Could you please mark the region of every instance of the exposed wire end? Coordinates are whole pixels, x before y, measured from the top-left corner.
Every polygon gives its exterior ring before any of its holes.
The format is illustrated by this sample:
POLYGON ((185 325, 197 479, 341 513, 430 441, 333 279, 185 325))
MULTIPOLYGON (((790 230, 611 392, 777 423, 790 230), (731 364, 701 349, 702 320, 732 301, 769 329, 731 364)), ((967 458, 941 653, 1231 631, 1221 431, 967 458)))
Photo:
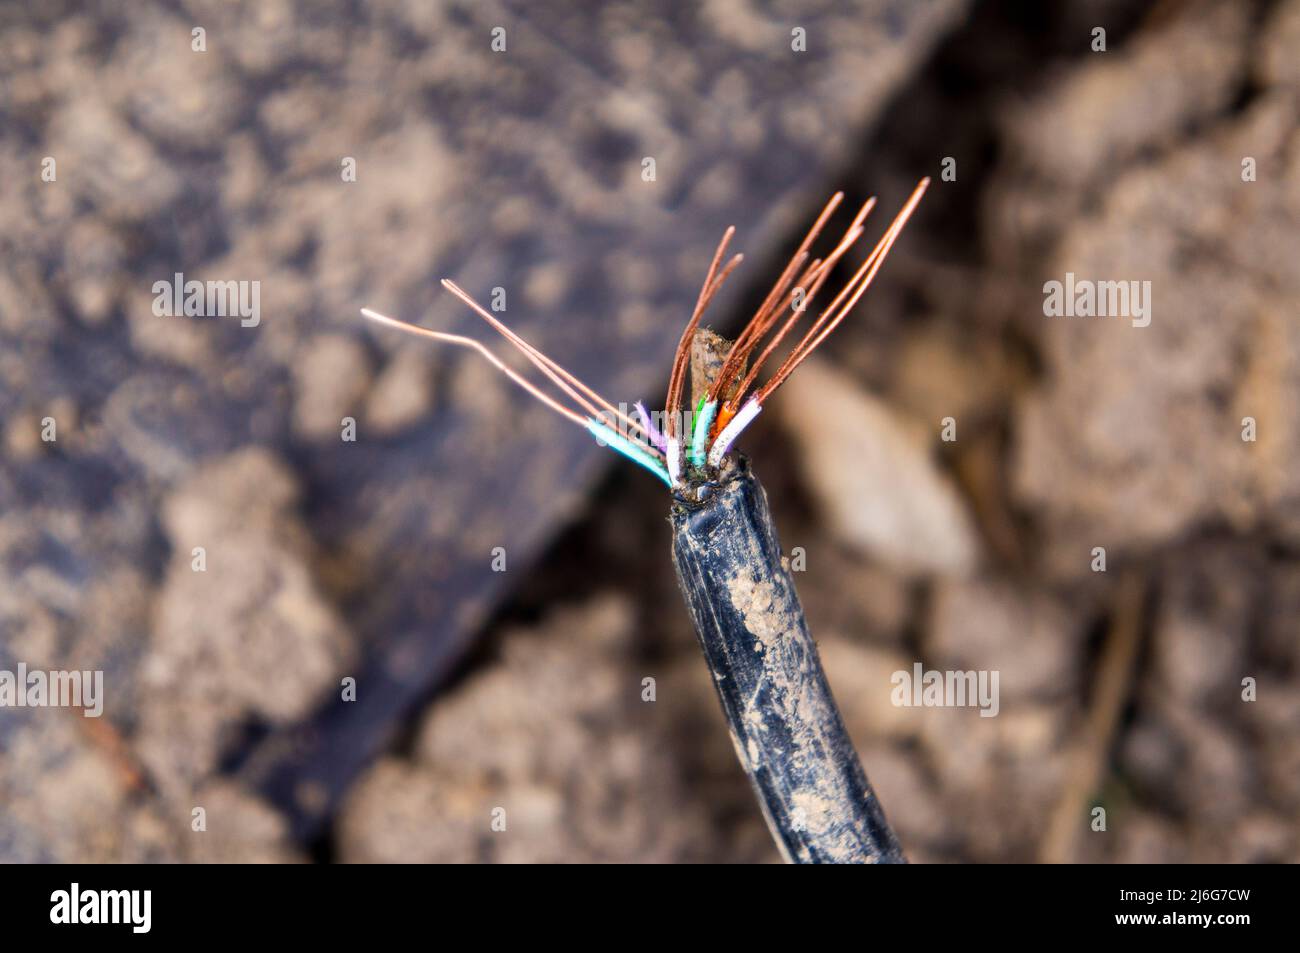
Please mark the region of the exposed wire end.
MULTIPOLYGON (((724 364, 724 372, 733 378, 742 371, 745 361, 786 310, 793 311, 780 329, 770 340, 739 383, 727 385, 732 392, 720 405, 712 427, 712 437, 716 437, 735 414, 768 358, 784 339, 794 325, 809 308, 839 260, 865 231, 863 224, 877 202, 873 196, 866 201, 855 216, 838 245, 826 259, 814 259, 782 299, 766 313, 760 308, 744 331, 724 364), (800 292, 803 296, 796 307, 793 296, 800 292)), ((820 233, 829 215, 838 204, 841 194, 836 194, 806 237, 799 251, 805 251, 820 233)), ((784 282, 785 275, 769 295, 769 301, 784 282)), ((724 391, 719 387, 719 398, 724 391)))
POLYGON ((563 406, 505 364, 479 341, 459 335, 431 330, 363 308, 360 313, 368 319, 411 333, 454 345, 466 347, 477 351, 494 366, 531 395, 546 406, 581 426, 586 427, 586 418, 563 406))
POLYGON ((718 405, 716 401, 704 400, 694 422, 694 430, 689 460, 695 466, 702 466, 705 460, 705 446, 711 424, 718 405))
MULTIPOLYGON (((830 199, 797 249, 778 281, 735 343, 709 393, 711 399, 718 399, 742 365, 749 352, 765 331, 766 317, 770 311, 779 311, 779 301, 801 263, 808 258, 807 252, 843 199, 843 192, 836 192, 830 199)), ((735 399, 739 400, 741 395, 737 394, 735 399)))
POLYGON ((777 281, 732 346, 708 393, 709 398, 717 400, 734 377, 753 346, 761 335, 769 313, 780 308, 781 298, 795 281, 799 269, 808 258, 808 252, 800 250, 789 262, 777 281))
MULTIPOLYGON (((808 260, 810 247, 844 196, 840 192, 832 197, 760 307, 732 347, 709 391, 700 400, 686 448, 690 465, 717 467, 741 432, 753 421, 769 397, 848 315, 870 285, 931 181, 923 178, 865 262, 805 334, 770 379, 746 400, 746 394, 764 363, 806 309, 838 261, 862 234, 862 224, 876 200, 867 201, 830 257, 814 260, 801 275, 799 271, 808 260), (801 291, 801 305, 782 325, 747 372, 743 372, 746 360, 801 291), (743 378, 732 393, 733 379, 743 373, 743 378), (730 396, 724 402, 718 399, 724 391, 730 396)), ((669 380, 664 433, 658 430, 642 402, 635 403, 637 419, 633 419, 495 318, 448 278, 441 282, 511 343, 588 416, 569 410, 510 367, 478 341, 461 335, 435 331, 362 309, 368 319, 432 339, 476 350, 489 362, 537 400, 588 430, 596 439, 654 473, 671 488, 681 483, 683 472, 683 440, 678 436, 682 394, 691 344, 703 313, 742 256, 737 255, 719 269, 735 228, 728 228, 717 248, 688 323, 678 343, 669 380), (645 436, 647 443, 619 433, 598 419, 608 414, 645 436)))
POLYGON ((666 468, 653 449, 618 433, 605 424, 591 417, 585 418, 563 406, 506 365, 481 342, 459 335, 431 330, 389 317, 369 309, 361 309, 361 313, 368 319, 411 333, 475 350, 513 381, 547 406, 586 429, 602 444, 608 446, 649 470, 671 487, 673 483, 666 468))
POLYGON ((661 452, 666 453, 667 446, 665 437, 654 424, 650 414, 642 402, 638 401, 634 406, 641 420, 641 424, 653 445, 661 452))
POLYGON ((593 400, 631 429, 642 430, 641 425, 622 412, 597 392, 525 340, 485 309, 451 279, 443 278, 440 283, 469 307, 522 353, 556 385, 588 414, 594 417, 606 416, 591 401, 593 400))
POLYGON ((600 443, 611 447, 629 459, 650 471, 671 488, 674 484, 666 467, 642 445, 619 434, 607 426, 594 419, 586 419, 584 426, 600 443))
POLYGON ((718 467, 732 444, 759 413, 762 408, 756 399, 750 398, 724 427, 719 433, 708 453, 707 462, 710 467, 718 467))
MULTIPOLYGON (((788 333, 810 307, 821 288, 843 255, 852 247, 865 231, 863 223, 876 204, 876 198, 872 197, 866 201, 855 217, 839 244, 826 259, 815 268, 810 268, 799 284, 805 291, 800 307, 796 308, 753 363, 745 377, 737 388, 733 400, 738 403, 750 389, 767 360, 785 338, 788 333)), ((793 290, 785 306, 790 308, 793 303, 793 290)), ((775 324, 775 314, 768 326, 775 324)))
POLYGON ((921 180, 872 253, 849 282, 768 382, 754 395, 761 404, 773 393, 849 314, 870 285, 929 185, 931 180, 927 177, 921 180), (849 299, 836 311, 837 307, 847 295, 849 299))
POLYGON ((665 405, 667 416, 665 427, 666 436, 671 439, 677 436, 677 420, 691 343, 702 314, 723 280, 740 261, 742 257, 736 256, 715 283, 719 265, 736 230, 732 226, 725 231, 712 260, 691 317, 680 338, 674 357, 665 405))
POLYGON ((740 433, 753 421, 768 398, 826 338, 841 323, 869 287, 929 185, 929 177, 920 182, 866 260, 805 333, 771 377, 750 396, 746 396, 764 364, 801 317, 840 259, 864 233, 863 223, 876 204, 873 197, 860 208, 841 240, 826 260, 814 259, 801 276, 797 273, 809 256, 808 250, 843 196, 834 195, 766 298, 733 345, 707 395, 709 399, 707 426, 711 427, 713 438, 706 455, 709 431, 701 432, 698 418, 689 454, 691 464, 700 466, 702 457, 710 467, 718 467, 740 433), (796 292, 804 293, 800 304, 769 339, 769 332, 776 327, 784 310, 792 305, 796 292), (764 338, 768 341, 746 373, 741 371, 749 357, 764 338), (718 397, 730 387, 735 391, 724 401, 718 397), (733 384, 733 378, 743 375, 743 379, 733 384))

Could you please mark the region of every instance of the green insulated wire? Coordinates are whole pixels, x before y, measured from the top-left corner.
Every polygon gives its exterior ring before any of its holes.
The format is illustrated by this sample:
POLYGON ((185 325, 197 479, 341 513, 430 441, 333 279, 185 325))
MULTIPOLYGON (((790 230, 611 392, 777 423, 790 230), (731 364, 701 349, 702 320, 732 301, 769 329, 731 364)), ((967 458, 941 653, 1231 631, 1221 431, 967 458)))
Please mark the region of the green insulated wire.
POLYGON ((671 488, 672 482, 665 466, 654 456, 637 445, 632 441, 622 436, 603 424, 593 419, 587 419, 586 428, 599 442, 612 447, 625 456, 652 472, 671 488))
POLYGON ((706 401, 702 398, 701 407, 697 412, 691 448, 689 456, 690 462, 695 466, 703 466, 705 459, 705 445, 708 433, 717 409, 717 401, 706 401))

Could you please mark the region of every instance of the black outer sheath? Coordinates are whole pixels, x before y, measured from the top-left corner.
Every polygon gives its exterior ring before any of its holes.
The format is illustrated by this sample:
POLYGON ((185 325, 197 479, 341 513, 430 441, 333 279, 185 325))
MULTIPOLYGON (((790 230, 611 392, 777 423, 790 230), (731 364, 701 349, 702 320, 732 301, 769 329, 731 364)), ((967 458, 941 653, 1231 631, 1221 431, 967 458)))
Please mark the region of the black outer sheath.
POLYGON ((775 840, 788 860, 799 863, 907 862, 867 779, 833 698, 789 574, 782 561, 765 493, 741 456, 717 482, 693 483, 677 494, 671 513, 674 563, 685 599, 716 685, 739 758, 751 780, 775 840))

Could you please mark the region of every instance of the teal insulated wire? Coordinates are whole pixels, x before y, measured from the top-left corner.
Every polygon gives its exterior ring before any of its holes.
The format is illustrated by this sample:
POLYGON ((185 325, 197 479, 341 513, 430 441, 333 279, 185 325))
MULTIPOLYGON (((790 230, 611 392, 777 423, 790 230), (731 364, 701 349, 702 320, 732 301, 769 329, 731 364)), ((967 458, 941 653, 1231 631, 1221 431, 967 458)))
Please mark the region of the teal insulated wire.
POLYGON ((696 417, 689 460, 693 465, 699 467, 705 463, 705 444, 718 406, 716 401, 708 401, 703 403, 703 407, 696 417))
POLYGON ((585 425, 587 429, 596 439, 598 443, 610 446, 634 462, 651 471, 671 488, 672 482, 667 469, 659 459, 630 440, 614 431, 607 426, 593 419, 588 419, 585 425))

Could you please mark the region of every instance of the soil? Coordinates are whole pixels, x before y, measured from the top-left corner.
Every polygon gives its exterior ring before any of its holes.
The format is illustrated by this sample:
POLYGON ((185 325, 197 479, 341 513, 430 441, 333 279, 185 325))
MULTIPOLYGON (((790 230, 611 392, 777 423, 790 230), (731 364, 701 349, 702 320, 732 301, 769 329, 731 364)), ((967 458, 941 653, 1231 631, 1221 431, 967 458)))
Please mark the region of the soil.
POLYGON ((483 329, 436 285, 447 274, 486 300, 502 285, 511 325, 616 400, 660 402, 671 353, 718 235, 734 221, 746 259, 708 319, 728 336, 754 310, 831 190, 847 193, 830 233, 875 193, 872 240, 922 175, 932 188, 862 305, 744 435, 833 689, 874 788, 912 861, 1300 861, 1300 409, 1300 137, 1300 0, 1039 5, 873 2, 808 20, 809 59, 790 61, 790 26, 735 2, 659 23, 618 2, 599 18, 535 18, 486 3, 434 13, 426 3, 231 6, 179 0, 110 11, 54 2, 0 16, 0 666, 104 671, 105 717, 51 708, 0 711, 0 861, 778 861, 729 737, 672 573, 664 487, 520 396, 476 357, 360 325, 361 305, 477 336, 483 329), (175 275, 261 280, 263 320, 158 316, 150 287, 175 275), (914 667, 999 673, 999 712, 896 705, 893 678, 914 667), (1045 315, 1045 282, 1150 281, 1150 321, 1045 315), (503 22, 512 52, 491 59, 490 30, 503 22))

